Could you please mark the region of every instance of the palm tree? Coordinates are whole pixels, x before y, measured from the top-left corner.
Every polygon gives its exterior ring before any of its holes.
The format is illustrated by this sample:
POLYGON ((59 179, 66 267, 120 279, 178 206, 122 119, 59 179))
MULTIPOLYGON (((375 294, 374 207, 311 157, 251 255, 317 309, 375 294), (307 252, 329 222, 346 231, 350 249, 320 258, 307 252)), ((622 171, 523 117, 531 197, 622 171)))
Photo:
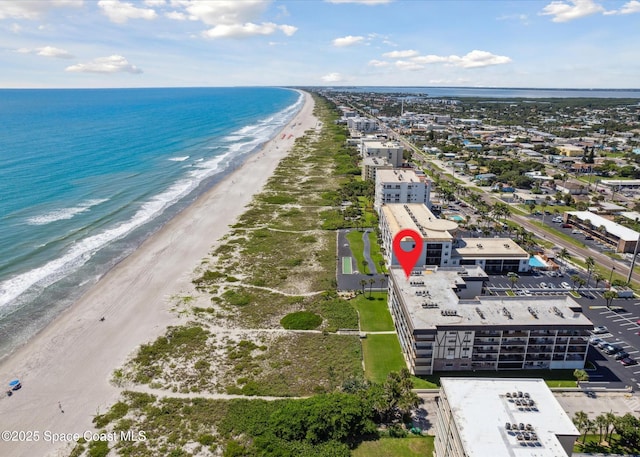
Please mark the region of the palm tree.
POLYGON ((581 411, 577 411, 574 415, 573 420, 574 425, 578 428, 581 432, 584 431, 585 437, 586 440, 586 431, 587 433, 586 427, 589 420, 588 416, 585 412, 581 411))
POLYGON ((513 288, 519 279, 520 278, 516 275, 511 275, 510 277, 509 275, 509 280, 511 283, 511 287, 513 290, 513 288))
POLYGON ((608 420, 605 413, 600 415, 598 415, 595 419, 595 424, 597 428, 598 426, 599 432, 599 442, 602 442, 603 438, 603 430, 607 431, 608 425, 608 420))
POLYGON ((566 267, 566 259, 570 257, 569 251, 566 248, 562 248, 558 254, 558 258, 562 259, 565 264, 565 269, 566 267))
POLYGON ((607 290, 602 294, 606 301, 606 305, 608 309, 609 308, 613 300, 614 299, 618 297, 618 295, 616 291, 611 290, 607 290))
POLYGON ((371 299, 372 295, 372 287, 374 283, 375 285, 376 280, 374 278, 370 278, 368 282, 369 282, 369 296, 371 299))
POLYGON ((360 284, 362 288, 362 293, 364 296, 365 291, 365 287, 367 283, 368 282, 364 279, 361 279, 360 282, 360 284))
POLYGON ((595 260, 591 257, 590 256, 585 259, 585 262, 588 274, 587 285, 588 287, 590 281, 591 275, 595 266, 595 260))
POLYGON ((570 277, 570 278, 573 283, 575 289, 577 284, 578 284, 581 278, 579 275, 575 274, 570 277))
POLYGON ((385 276, 384 278, 384 276, 380 276, 378 280, 379 280, 380 284, 380 288, 384 291, 385 276))
POLYGON ((611 412, 607 412, 605 416, 607 420, 607 427, 606 425, 607 431, 606 438, 605 438, 608 443, 609 441, 610 443, 612 432, 613 434, 616 417, 616 415, 611 412))
POLYGON ((597 272, 594 274, 595 286, 597 289, 599 282, 603 281, 605 279, 603 275, 601 273, 597 272))

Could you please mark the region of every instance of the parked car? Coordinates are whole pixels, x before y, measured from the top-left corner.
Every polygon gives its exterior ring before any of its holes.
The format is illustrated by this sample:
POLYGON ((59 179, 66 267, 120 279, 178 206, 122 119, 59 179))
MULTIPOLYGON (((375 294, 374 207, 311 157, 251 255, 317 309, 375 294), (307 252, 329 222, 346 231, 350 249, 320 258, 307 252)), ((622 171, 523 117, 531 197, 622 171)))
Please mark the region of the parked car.
POLYGON ((571 286, 566 282, 562 282, 561 285, 561 287, 567 289, 571 289, 571 286))
POLYGON ((557 288, 555 284, 551 283, 548 283, 547 286, 548 287, 546 288, 553 289, 557 288))
POLYGON ((634 365, 638 363, 635 359, 631 359, 630 357, 627 357, 622 359, 619 361, 623 364, 621 365, 627 366, 634 365))
POLYGON ((547 288, 547 284, 545 282, 541 282, 540 284, 540 288, 547 288))
POLYGON ((572 224, 568 224, 566 223, 562 225, 562 228, 572 228, 572 224))
POLYGON ((623 349, 620 347, 612 344, 608 344, 603 348, 603 352, 609 355, 612 355, 616 353, 621 351, 623 349))
POLYGON ((523 295, 528 296, 532 296, 532 293, 527 289, 525 289, 522 291, 523 295))
POLYGON ((587 240, 591 240, 595 239, 591 236, 585 236, 585 238, 583 239, 587 240))
POLYGON ((629 352, 628 354, 626 351, 621 351, 616 354, 615 354, 614 358, 615 360, 619 360, 630 357, 629 356, 629 352))
POLYGON ((589 338, 589 343, 595 346, 596 346, 602 342, 603 342, 603 340, 597 337, 593 336, 589 338))
POLYGON ((598 326, 594 328, 592 332, 594 334, 601 334, 608 333, 608 330, 606 326, 598 326))
POLYGON ((575 229, 570 233, 575 234, 579 234, 582 232, 579 230, 575 229))

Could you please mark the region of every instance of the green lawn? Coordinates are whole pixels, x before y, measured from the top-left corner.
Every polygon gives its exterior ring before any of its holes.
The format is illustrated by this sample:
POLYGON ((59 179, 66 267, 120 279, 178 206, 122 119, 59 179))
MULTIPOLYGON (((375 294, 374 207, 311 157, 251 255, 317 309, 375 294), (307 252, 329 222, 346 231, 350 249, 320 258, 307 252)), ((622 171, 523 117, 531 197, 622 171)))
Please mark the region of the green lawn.
POLYGON ((394 326, 387 304, 387 292, 373 292, 370 298, 368 292, 363 295, 358 295, 355 299, 351 300, 352 305, 358 310, 360 317, 360 327, 361 331, 373 332, 380 331, 391 331, 395 330, 394 326))
POLYGON ((431 457, 433 454, 435 437, 431 436, 410 436, 406 438, 383 438, 373 441, 364 441, 350 454, 354 457, 431 457))
POLYGON ((374 382, 382 383, 390 372, 395 371, 399 371, 406 366, 401 350, 397 335, 393 334, 383 334, 373 335, 369 334, 366 339, 362 339, 363 354, 365 369, 365 377, 374 382))
POLYGON ((373 232, 369 232, 370 250, 370 254, 372 259, 375 264, 378 273, 385 273, 388 271, 384 265, 384 260, 377 237, 375 232, 371 231, 373 232))
POLYGON ((355 269, 364 274, 369 274, 370 272, 369 268, 363 265, 364 259, 363 253, 364 247, 363 239, 362 241, 363 232, 357 230, 353 230, 348 233, 346 237, 349 242, 351 250, 356 261, 355 269))

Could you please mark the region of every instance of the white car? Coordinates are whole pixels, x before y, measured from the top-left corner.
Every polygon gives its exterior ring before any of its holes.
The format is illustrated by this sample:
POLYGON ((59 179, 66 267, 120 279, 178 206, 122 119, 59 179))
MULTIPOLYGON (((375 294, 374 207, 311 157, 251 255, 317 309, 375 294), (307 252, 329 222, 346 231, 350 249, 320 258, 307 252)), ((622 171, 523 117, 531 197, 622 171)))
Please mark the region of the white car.
POLYGON ((522 292, 523 295, 528 296, 532 296, 532 294, 529 290, 525 289, 522 292))
POLYGON ((606 326, 598 326, 594 328, 592 332, 594 334, 601 334, 608 333, 608 330, 606 326))
POLYGON ((566 282, 562 282, 561 285, 561 287, 567 289, 571 289, 571 286, 566 282))

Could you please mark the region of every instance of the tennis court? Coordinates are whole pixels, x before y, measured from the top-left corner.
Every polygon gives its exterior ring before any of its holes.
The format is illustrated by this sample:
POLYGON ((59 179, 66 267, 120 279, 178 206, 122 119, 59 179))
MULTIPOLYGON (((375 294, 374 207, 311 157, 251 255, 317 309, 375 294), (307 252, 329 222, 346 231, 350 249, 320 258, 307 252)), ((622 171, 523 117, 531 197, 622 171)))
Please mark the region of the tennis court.
POLYGON ((342 273, 345 274, 351 274, 353 273, 352 266, 352 261, 351 257, 342 257, 342 273))

